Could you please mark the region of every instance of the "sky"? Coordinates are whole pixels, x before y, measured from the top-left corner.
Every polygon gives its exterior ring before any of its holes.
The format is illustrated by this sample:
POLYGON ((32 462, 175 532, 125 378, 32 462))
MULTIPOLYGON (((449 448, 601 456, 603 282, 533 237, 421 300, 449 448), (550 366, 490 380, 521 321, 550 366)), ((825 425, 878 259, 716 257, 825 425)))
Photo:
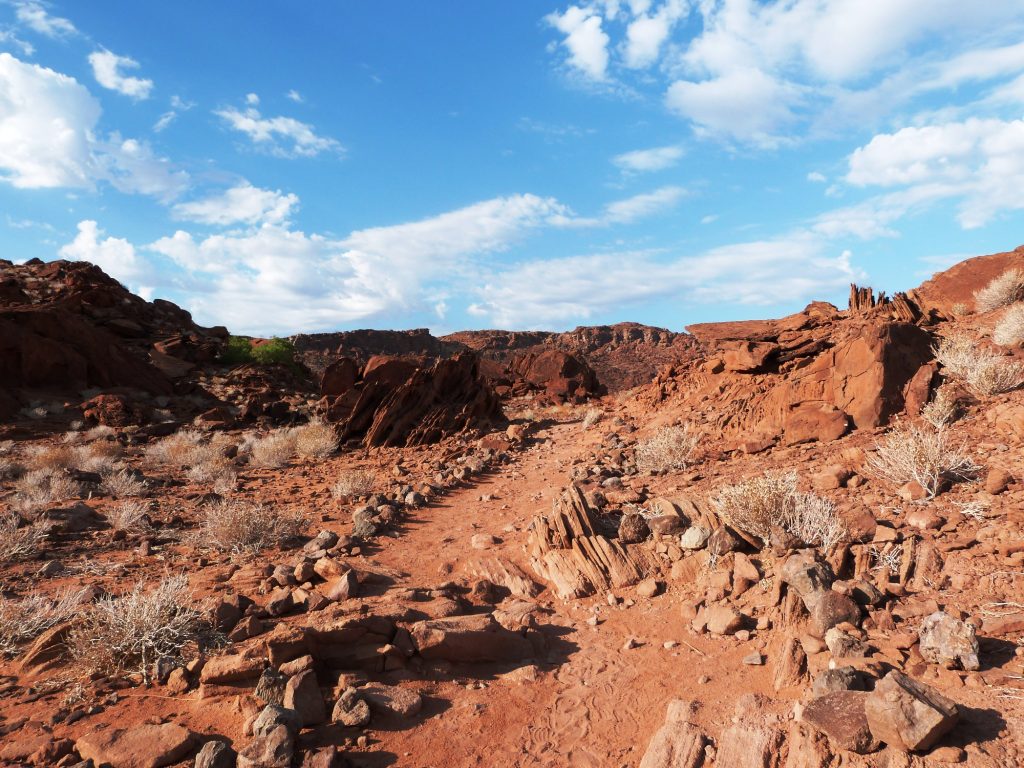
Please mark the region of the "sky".
POLYGON ((288 0, 151 3, 99 0, 84 3, 0 0, 0 259, 90 260, 145 298, 167 298, 190 310, 198 322, 260 336, 360 328, 429 328, 436 333, 475 328, 560 329, 630 320, 678 330, 693 322, 782 316, 818 299, 844 306, 851 281, 893 294, 968 256, 1012 249, 1024 242, 1024 7, 1020 0, 774 0, 594 0, 590 2, 323 2, 288 0))

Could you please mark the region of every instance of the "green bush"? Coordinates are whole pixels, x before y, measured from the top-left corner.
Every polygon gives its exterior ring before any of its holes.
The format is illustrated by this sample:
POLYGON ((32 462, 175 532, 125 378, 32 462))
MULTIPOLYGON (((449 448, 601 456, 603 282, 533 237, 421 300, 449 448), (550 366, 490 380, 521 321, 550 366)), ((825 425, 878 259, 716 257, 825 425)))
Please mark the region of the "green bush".
POLYGON ((293 344, 288 340, 275 337, 263 344, 252 348, 251 353, 253 359, 259 364, 294 364, 296 350, 293 344))
POLYGON ((250 340, 246 338, 237 336, 229 336, 227 343, 221 355, 221 361, 232 365, 245 363, 253 361, 253 352, 250 340))

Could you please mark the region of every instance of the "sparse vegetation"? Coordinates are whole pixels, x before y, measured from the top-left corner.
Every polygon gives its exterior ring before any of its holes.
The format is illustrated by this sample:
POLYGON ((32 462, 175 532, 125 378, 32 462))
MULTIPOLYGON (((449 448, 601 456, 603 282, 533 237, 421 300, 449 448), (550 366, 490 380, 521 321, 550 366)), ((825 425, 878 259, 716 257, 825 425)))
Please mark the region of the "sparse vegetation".
POLYGON ((1017 269, 1010 269, 994 279, 985 287, 975 293, 975 304, 977 311, 984 313, 1006 306, 1024 299, 1024 271, 1017 269))
POLYGON ((356 469, 342 472, 338 477, 331 489, 332 496, 337 500, 343 497, 350 498, 355 498, 368 496, 373 492, 376 481, 375 475, 370 471, 356 469))
POLYGON ((935 357, 948 373, 963 380, 971 390, 980 396, 989 396, 1013 390, 1024 384, 1024 365, 1015 361, 1009 361, 1005 358, 979 346, 976 340, 962 333, 945 336, 934 349, 935 357))
POLYGON ((107 473, 113 471, 122 454, 121 446, 115 442, 102 440, 91 442, 85 445, 81 445, 76 448, 74 456, 75 467, 85 471, 107 473))
POLYGON ((195 604, 185 575, 166 577, 150 590, 141 582, 124 595, 105 597, 95 602, 71 631, 69 645, 73 655, 89 669, 108 671, 112 669, 139 672, 148 680, 153 663, 159 658, 179 656, 183 648, 197 639, 204 613, 195 604))
POLYGON ((150 526, 148 521, 149 505, 144 501, 137 499, 128 499, 111 507, 106 513, 107 520, 113 530, 123 532, 129 535, 139 534, 148 531, 150 526))
POLYGON ((148 484, 129 469, 121 467, 113 469, 103 474, 101 488, 103 492, 116 498, 127 498, 140 496, 146 493, 148 489, 148 484))
POLYGON ((952 387, 943 384, 935 392, 932 399, 921 408, 921 417, 935 428, 940 428, 950 425, 962 416, 962 407, 960 401, 952 387))
POLYGON ((69 470, 77 467, 78 463, 75 450, 71 446, 64 444, 52 446, 48 445, 34 446, 29 449, 26 456, 27 464, 31 470, 53 472, 69 470))
POLYGON ((11 503, 12 508, 20 512, 34 512, 53 504, 60 503, 80 496, 82 491, 81 486, 65 473, 37 469, 26 473, 15 481, 15 495, 11 503))
POLYGON ((875 453, 867 459, 868 470, 876 476, 898 486, 914 481, 920 484, 930 497, 934 497, 946 482, 968 479, 977 472, 978 467, 966 452, 964 444, 954 444, 948 429, 943 427, 935 428, 906 423, 897 423, 883 439, 875 444, 875 453))
POLYGON ((80 611, 85 590, 66 590, 58 592, 52 599, 34 591, 21 599, 15 600, 0 596, 0 655, 14 656, 21 645, 35 638, 51 627, 71 619, 80 611))
POLYGON ((146 459, 153 463, 179 467, 187 466, 191 463, 196 461, 196 452, 202 449, 204 438, 202 433, 189 430, 180 430, 149 446, 146 451, 146 459))
POLYGON ((661 428, 651 436, 638 442, 635 449, 636 464, 639 469, 660 472, 685 469, 689 464, 699 443, 699 436, 687 426, 669 426, 661 428))
POLYGON ((231 365, 236 365, 252 361, 252 347, 251 340, 247 338, 238 336, 229 336, 222 351, 220 358, 221 362, 231 365))
POLYGON ((296 537, 307 524, 303 515, 265 504, 229 499, 207 505, 203 510, 202 540, 217 549, 224 551, 254 553, 266 548, 280 544, 296 537))
POLYGON ((993 341, 1002 346, 1010 346, 1019 344, 1024 341, 1024 303, 1018 303, 1009 307, 995 327, 993 333, 993 341))
POLYGON ((251 449, 252 462, 256 466, 266 468, 275 468, 280 467, 287 463, 296 452, 296 443, 294 434, 289 430, 277 430, 254 442, 251 449))
POLYGON ((36 554, 46 536, 45 528, 37 524, 23 524, 21 517, 12 512, 0 512, 0 564, 5 564, 30 557, 36 554))
POLYGON ((275 364, 294 364, 296 351, 291 341, 276 337, 254 346, 250 339, 244 337, 230 336, 221 355, 221 361, 228 364, 235 365, 252 362, 264 365, 275 364))
POLYGON ((845 538, 847 531, 832 502, 822 497, 798 491, 796 473, 768 472, 737 484, 722 487, 713 502, 719 516, 731 526, 757 537, 768 544, 774 529, 778 528, 786 531, 808 545, 830 549, 845 538))
POLYGON ((598 408, 588 409, 582 420, 582 425, 583 429, 589 429, 599 423, 604 418, 604 412, 598 408))
POLYGON ((951 311, 954 317, 960 318, 968 315, 970 311, 968 305, 964 302, 956 302, 951 307, 951 311))
POLYGON ((305 425, 297 427, 292 430, 295 448, 298 455, 307 458, 323 458, 332 454, 337 450, 339 440, 335 430, 331 425, 315 420, 305 425))

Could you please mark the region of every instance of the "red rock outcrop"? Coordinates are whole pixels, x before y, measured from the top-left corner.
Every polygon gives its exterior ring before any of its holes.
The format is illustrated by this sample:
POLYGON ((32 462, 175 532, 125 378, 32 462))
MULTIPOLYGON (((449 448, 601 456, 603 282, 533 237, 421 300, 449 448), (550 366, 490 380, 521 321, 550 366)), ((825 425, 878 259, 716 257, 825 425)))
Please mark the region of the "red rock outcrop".
POLYGON ((343 385, 348 382, 349 365, 329 368, 322 380, 322 404, 326 417, 341 424, 341 435, 344 440, 359 439, 370 446, 406 446, 433 443, 453 434, 498 422, 503 418, 498 397, 492 388, 480 375, 478 358, 471 353, 464 352, 450 359, 441 360, 428 367, 419 367, 407 359, 378 356, 370 360, 347 390, 343 385))

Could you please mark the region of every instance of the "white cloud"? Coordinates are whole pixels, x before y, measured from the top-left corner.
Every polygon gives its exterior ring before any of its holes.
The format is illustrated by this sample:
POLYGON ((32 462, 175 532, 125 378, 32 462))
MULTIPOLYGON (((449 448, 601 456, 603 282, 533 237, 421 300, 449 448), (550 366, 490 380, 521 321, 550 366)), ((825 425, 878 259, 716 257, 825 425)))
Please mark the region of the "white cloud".
POLYGON ((783 239, 735 244, 710 250, 695 256, 666 257, 661 253, 642 251, 591 255, 525 262, 492 274, 478 290, 472 314, 486 316, 497 327, 526 328, 562 326, 617 308, 660 299, 671 299, 676 302, 774 304, 805 300, 844 288, 863 274, 851 267, 848 252, 831 257, 820 239, 803 232, 783 239))
POLYGON ((665 186, 651 192, 641 194, 609 204, 605 210, 605 218, 606 222, 625 224, 671 209, 686 195, 686 190, 677 186, 665 186))
POLYGON ((254 106, 258 106, 260 102, 260 99, 258 95, 254 93, 247 93, 245 99, 247 105, 254 106))
POLYGON ((296 103, 303 103, 304 99, 302 95, 295 89, 290 89, 286 94, 286 98, 296 103))
POLYGON ((167 160, 156 156, 147 144, 133 139, 122 139, 117 133, 102 139, 96 127, 101 113, 99 102, 73 78, 36 65, 23 62, 4 52, 0 60, 0 179, 18 188, 93 188, 98 181, 106 181, 121 191, 151 195, 166 200, 178 195, 188 183, 188 174, 173 168, 167 160))
POLYGON ((813 183, 823 183, 827 182, 827 177, 823 174, 817 171, 812 171, 807 174, 807 180, 813 183))
POLYGON ((343 149, 339 142, 331 138, 318 136, 312 126, 289 117, 264 118, 256 108, 250 107, 243 111, 231 107, 215 111, 231 128, 247 135, 255 145, 278 157, 314 157, 324 152, 342 153, 343 149))
POLYGON ((962 227, 970 229, 985 225, 1001 212, 1024 209, 1024 199, 1019 192, 1024 186, 1024 120, 972 119, 959 122, 905 128, 890 134, 880 134, 851 154, 846 180, 856 186, 907 187, 905 194, 925 195, 931 200, 955 198, 960 200, 958 218, 962 227))
POLYGON ((78 32, 72 22, 65 18, 50 15, 40 3, 32 2, 21 2, 16 4, 16 17, 19 23, 42 35, 53 38, 59 38, 71 36, 78 32))
POLYGON ((93 178, 93 164, 90 139, 101 112, 98 102, 75 79, 40 66, 23 62, 7 53, 0 53, 0 178, 18 188, 89 187, 93 178))
POLYGON ((239 223, 253 225, 264 223, 280 224, 289 218, 294 208, 298 206, 299 198, 294 194, 258 188, 246 181, 217 195, 186 203, 179 203, 172 208, 172 215, 180 219, 221 226, 239 223))
POLYGON ((797 86, 777 79, 757 68, 737 69, 721 76, 698 82, 680 80, 671 85, 666 94, 666 104, 671 110, 692 121, 699 133, 724 136, 772 148, 787 141, 779 132, 794 122, 796 118, 794 111, 801 101, 800 90, 797 86))
POLYGON ((16 47, 25 56, 32 56, 35 51, 34 46, 30 43, 19 38, 12 30, 6 29, 0 29, 0 45, 16 47))
POLYGON ((72 242, 60 247, 59 254, 61 258, 78 261, 87 261, 97 265, 114 278, 124 283, 134 285, 140 280, 153 276, 150 265, 139 257, 133 245, 125 239, 109 237, 104 237, 105 232, 92 220, 79 221, 77 234, 72 242))
POLYGON ((152 80, 139 78, 125 75, 123 70, 139 69, 139 63, 133 59, 115 54, 107 50, 102 50, 91 53, 88 58, 93 70, 94 76, 98 83, 105 88, 112 90, 137 100, 148 98, 154 85, 152 80))
POLYGON ((590 80, 605 81, 609 59, 608 46, 610 38, 602 29, 602 17, 587 8, 571 5, 563 14, 553 13, 546 17, 547 22, 565 35, 563 43, 569 53, 568 63, 590 80))
POLYGON ((178 117, 180 113, 185 112, 193 108, 196 104, 184 100, 178 95, 171 96, 171 109, 160 116, 152 129, 156 132, 160 132, 164 130, 178 117))
POLYGON ((635 172, 650 172, 662 170, 674 165, 681 159, 684 154, 683 148, 677 145, 672 145, 661 147, 631 151, 615 156, 612 160, 613 164, 626 171, 635 172))
POLYGON ((637 16, 627 27, 624 57, 626 67, 641 68, 650 66, 658 60, 662 49, 676 23, 688 13, 689 9, 685 0, 666 0, 654 15, 647 15, 649 3, 633 5, 632 10, 637 16))

